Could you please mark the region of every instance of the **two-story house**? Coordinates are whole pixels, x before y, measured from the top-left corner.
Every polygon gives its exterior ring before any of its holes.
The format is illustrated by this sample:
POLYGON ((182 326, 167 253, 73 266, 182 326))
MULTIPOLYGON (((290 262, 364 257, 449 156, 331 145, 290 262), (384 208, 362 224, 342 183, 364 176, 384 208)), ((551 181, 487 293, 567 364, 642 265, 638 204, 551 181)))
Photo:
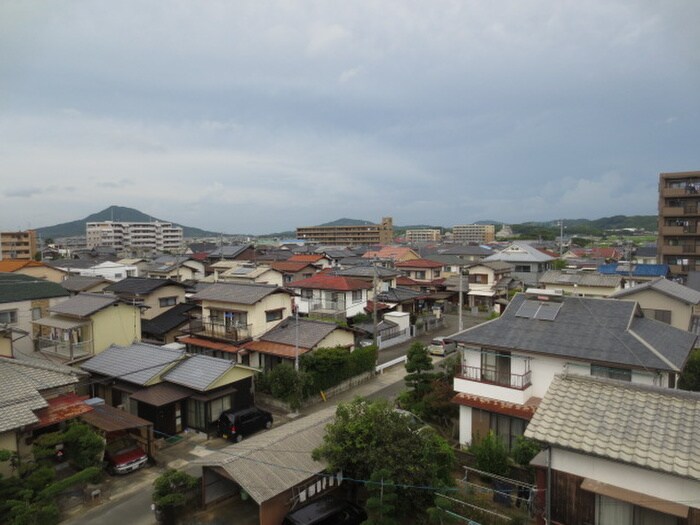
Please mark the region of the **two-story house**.
POLYGON ((49 308, 49 316, 39 318, 33 321, 34 325, 41 328, 39 334, 34 337, 35 350, 58 361, 70 363, 88 358, 101 352, 113 344, 126 345, 139 340, 141 336, 141 319, 139 306, 126 303, 117 297, 110 294, 81 293, 49 308))
POLYGON ((290 283, 288 287, 298 295, 295 299, 295 303, 301 314, 323 316, 338 319, 346 319, 364 311, 372 285, 366 281, 349 277, 340 276, 322 272, 311 277, 290 283))
MULTIPOLYGON (((444 280, 442 273, 443 264, 439 262, 421 258, 422 259, 414 259, 395 263, 395 268, 402 272, 406 276, 423 289, 420 291, 434 291, 443 284, 444 280)), ((399 285, 405 285, 398 282, 399 285)))
MULTIPOLYGON (((503 304, 507 302, 510 291, 521 287, 522 283, 513 277, 513 265, 500 261, 484 262, 469 265, 466 269, 467 274, 465 278, 467 284, 462 283, 462 289, 467 291, 467 303, 470 308, 494 309, 497 304, 503 304)), ((454 278, 453 278, 450 286, 454 286, 454 278)))
POLYGON ((283 275, 283 282, 285 286, 295 281, 310 278, 320 270, 314 263, 306 261, 295 261, 287 260, 285 261, 279 261, 270 263, 270 267, 283 275))
POLYGON ((201 319, 192 319, 189 330, 190 336, 178 339, 187 344, 190 351, 204 353, 213 350, 235 354, 238 350, 239 345, 258 337, 278 324, 292 312, 292 291, 273 285, 232 283, 214 283, 199 291, 190 298, 201 306, 201 319))
POLYGON ((617 274, 610 275, 602 274, 594 271, 562 270, 549 270, 540 279, 539 287, 543 289, 554 290, 560 290, 565 294, 589 297, 609 297, 623 289, 624 285, 624 280, 622 276, 617 274))
POLYGON ((205 266, 203 262, 184 256, 179 256, 163 255, 154 259, 145 269, 144 275, 150 278, 161 279, 167 279, 179 282, 191 280, 198 280, 204 278, 205 274, 205 266))
POLYGON ((518 241, 511 244, 501 251, 485 258, 484 261, 489 262, 499 261, 507 263, 513 266, 512 277, 521 281, 527 287, 537 286, 540 277, 547 271, 551 269, 552 262, 557 258, 548 254, 523 241, 518 241))
POLYGON ((550 295, 546 290, 517 294, 500 317, 451 336, 447 340, 457 342, 461 361, 454 379, 455 401, 460 407, 460 443, 467 444, 493 430, 510 448, 518 435, 522 434, 555 375, 566 372, 610 378, 639 383, 674 387, 698 336, 644 316, 637 303, 607 299, 550 295))
POLYGON ((280 286, 284 285, 283 274, 266 264, 260 264, 243 261, 229 261, 225 260, 214 263, 210 266, 211 274, 206 277, 203 281, 208 282, 226 282, 256 284, 268 284, 280 286))
POLYGON ((150 320, 160 315, 176 305, 185 302, 185 287, 182 283, 168 279, 141 277, 130 277, 107 286, 104 291, 115 295, 127 303, 141 307, 141 318, 150 320))
POLYGON ((13 332, 10 336, 13 351, 22 354, 28 355, 33 352, 32 335, 38 334, 38 330, 33 327, 32 321, 47 315, 50 308, 68 299, 69 293, 59 284, 47 281, 34 277, 17 273, 0 273, 0 326, 8 328, 13 332))

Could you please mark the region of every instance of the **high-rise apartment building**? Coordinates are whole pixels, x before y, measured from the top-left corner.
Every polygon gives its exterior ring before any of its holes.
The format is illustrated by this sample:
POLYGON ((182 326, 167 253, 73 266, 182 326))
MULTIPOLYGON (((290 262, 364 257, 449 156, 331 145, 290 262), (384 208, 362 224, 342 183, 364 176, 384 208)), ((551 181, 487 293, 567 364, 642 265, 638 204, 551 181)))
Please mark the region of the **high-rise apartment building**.
POLYGON ((361 245, 392 244, 394 235, 393 226, 393 219, 390 217, 383 217, 380 224, 335 226, 320 226, 298 227, 296 231, 297 238, 300 239, 326 245, 361 245))
POLYGON ((675 275, 686 275, 690 271, 700 270, 700 171, 687 172, 661 173, 659 180, 659 213, 657 247, 657 257, 659 263, 669 265, 671 273, 675 275))
POLYGON ((453 243, 466 244, 471 242, 482 243, 487 243, 495 241, 495 225, 491 224, 467 224, 465 225, 457 225, 452 227, 453 243))
POLYGON ((436 242, 441 240, 441 229, 410 229, 406 231, 406 242, 436 242))
POLYGON ((0 260, 5 259, 18 259, 29 260, 33 259, 38 250, 36 230, 25 230, 27 231, 5 232, 0 232, 0 260))
POLYGON ((183 245, 183 229, 168 222, 125 222, 106 221, 102 222, 91 222, 86 224, 86 240, 88 249, 98 246, 109 246, 121 251, 137 251, 179 252, 183 245))

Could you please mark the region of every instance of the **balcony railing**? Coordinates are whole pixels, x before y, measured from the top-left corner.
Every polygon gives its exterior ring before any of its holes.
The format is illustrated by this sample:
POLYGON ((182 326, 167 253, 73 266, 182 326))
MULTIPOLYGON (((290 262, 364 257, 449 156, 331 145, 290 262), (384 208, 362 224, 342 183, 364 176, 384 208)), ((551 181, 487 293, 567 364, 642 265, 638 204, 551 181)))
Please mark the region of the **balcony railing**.
POLYGON ((36 351, 58 356, 71 361, 78 358, 92 355, 93 351, 93 341, 90 340, 72 343, 53 339, 40 337, 35 339, 35 347, 36 351))
POLYGON ((309 313, 320 311, 333 312, 346 312, 346 303, 343 301, 317 300, 310 300, 309 303, 309 313))
POLYGON ((520 390, 524 390, 531 385, 531 372, 529 371, 522 375, 506 373, 497 370, 463 365, 457 365, 456 376, 462 379, 484 383, 520 390))
POLYGON ((240 323, 227 323, 217 320, 213 320, 209 318, 201 319, 193 319, 190 323, 190 332, 197 333, 210 337, 223 339, 231 341, 239 341, 252 338, 252 325, 240 323))

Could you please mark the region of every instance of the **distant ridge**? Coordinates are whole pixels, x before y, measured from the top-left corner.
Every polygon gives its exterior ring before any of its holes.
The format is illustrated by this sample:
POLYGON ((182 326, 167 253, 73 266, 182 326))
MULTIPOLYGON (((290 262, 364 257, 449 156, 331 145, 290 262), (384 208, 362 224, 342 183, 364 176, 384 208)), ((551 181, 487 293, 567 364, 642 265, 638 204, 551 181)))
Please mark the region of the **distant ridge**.
POLYGON ((377 223, 364 220, 353 219, 347 218, 342 218, 331 222, 325 223, 318 226, 362 226, 367 225, 378 224, 377 223))
MULTIPOLYGON (((99 212, 90 215, 82 219, 45 227, 37 228, 37 232, 45 239, 50 238, 68 237, 85 235, 86 231, 85 226, 88 222, 114 221, 129 222, 173 222, 167 220, 159 219, 135 209, 131 208, 113 205, 99 212)), ((186 237, 197 237, 218 236, 221 232, 211 232, 204 230, 172 223, 183 227, 183 235, 186 237)))

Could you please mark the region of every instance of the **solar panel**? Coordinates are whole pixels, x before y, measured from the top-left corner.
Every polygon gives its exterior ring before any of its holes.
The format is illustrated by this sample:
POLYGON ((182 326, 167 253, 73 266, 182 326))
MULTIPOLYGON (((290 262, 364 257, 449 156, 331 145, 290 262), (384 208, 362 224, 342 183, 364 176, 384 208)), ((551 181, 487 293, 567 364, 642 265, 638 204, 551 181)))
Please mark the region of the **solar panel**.
POLYGON ((562 303, 541 303, 537 311, 534 316, 535 319, 553 321, 556 317, 558 313, 562 306, 562 303))
POLYGON ((531 300, 525 300, 521 305, 515 315, 517 317, 529 318, 533 318, 537 311, 540 305, 539 301, 531 300))

